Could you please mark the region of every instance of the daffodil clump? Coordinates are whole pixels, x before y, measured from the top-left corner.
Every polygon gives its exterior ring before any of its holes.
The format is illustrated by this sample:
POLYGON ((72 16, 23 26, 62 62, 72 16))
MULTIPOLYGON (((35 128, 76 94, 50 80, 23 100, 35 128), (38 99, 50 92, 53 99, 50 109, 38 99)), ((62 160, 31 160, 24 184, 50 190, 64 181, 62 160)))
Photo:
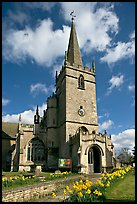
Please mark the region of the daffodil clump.
POLYGON ((80 180, 80 181, 76 181, 73 185, 71 190, 69 186, 66 186, 65 190, 64 188, 64 195, 69 195, 69 199, 68 197, 67 201, 74 202, 88 202, 100 200, 103 200, 103 196, 102 192, 94 188, 94 187, 93 183, 89 180, 84 180, 86 181, 80 180))
MULTIPOLYGON (((69 202, 101 202, 105 201, 105 198, 104 193, 115 181, 119 179, 123 179, 126 174, 134 167, 130 166, 123 169, 121 168, 116 171, 115 171, 112 173, 102 173, 101 176, 93 186, 93 184, 90 180, 82 181, 84 180, 76 181, 71 188, 68 186, 66 186, 63 193, 64 193, 64 196, 69 196, 66 201, 69 202)), ((53 197, 55 196, 53 193, 53 197)))
POLYGON ((26 184, 32 184, 39 181, 40 179, 34 175, 35 176, 30 177, 32 176, 17 176, 6 178, 8 177, 3 177, 2 180, 2 188, 4 189, 13 188, 11 187, 16 187, 26 184))
POLYGON ((114 182, 120 178, 123 179, 126 174, 132 169, 135 167, 129 166, 125 168, 120 168, 116 171, 115 171, 112 173, 107 173, 103 174, 105 173, 102 174, 100 179, 96 182, 96 184, 100 189, 103 188, 103 189, 106 188, 110 187, 114 182))
POLYGON ((45 179, 46 181, 53 180, 59 178, 65 178, 72 175, 71 170, 70 172, 64 171, 66 172, 58 173, 50 173, 49 177, 46 177, 45 179))

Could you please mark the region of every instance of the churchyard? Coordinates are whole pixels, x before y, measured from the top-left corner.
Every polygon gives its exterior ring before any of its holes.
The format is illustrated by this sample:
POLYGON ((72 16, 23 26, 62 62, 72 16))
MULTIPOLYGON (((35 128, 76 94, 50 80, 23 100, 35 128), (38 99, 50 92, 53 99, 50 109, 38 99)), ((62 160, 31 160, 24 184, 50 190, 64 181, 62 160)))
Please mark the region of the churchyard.
POLYGON ((101 202, 105 201, 109 202, 124 201, 130 202, 135 201, 135 172, 134 167, 128 166, 130 167, 125 167, 114 169, 111 172, 107 173, 87 175, 75 173, 72 173, 67 171, 61 172, 57 171, 53 173, 49 172, 39 172, 39 174, 34 173, 20 172, 3 172, 2 183, 2 197, 3 202, 13 202, 11 201, 18 202, 16 201, 25 202, 63 202, 61 201, 68 202, 101 202))

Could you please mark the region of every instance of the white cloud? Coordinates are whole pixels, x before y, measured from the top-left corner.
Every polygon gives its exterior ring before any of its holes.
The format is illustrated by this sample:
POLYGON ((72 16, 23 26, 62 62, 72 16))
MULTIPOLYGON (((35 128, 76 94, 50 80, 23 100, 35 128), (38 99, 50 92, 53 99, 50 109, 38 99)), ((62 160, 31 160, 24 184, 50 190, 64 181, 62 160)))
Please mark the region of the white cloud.
MULTIPOLYGON (((119 28, 119 19, 114 10, 114 4, 110 3, 100 2, 101 3, 93 2, 60 2, 61 8, 58 15, 62 14, 67 21, 71 21, 70 13, 74 10, 76 16, 75 23, 79 44, 83 52, 90 52, 96 50, 100 52, 106 52, 105 56, 101 58, 101 62, 107 62, 109 65, 114 63, 121 59, 128 58, 133 59, 135 52, 135 31, 132 32, 129 37, 130 37, 128 42, 118 42, 114 44, 113 37, 118 34, 119 28)), ((53 22, 49 19, 45 19, 43 20, 39 20, 35 23, 36 27, 32 28, 26 22, 26 26, 24 29, 20 30, 13 28, 7 27, 7 29, 3 34, 4 37, 2 53, 4 58, 9 61, 16 63, 20 63, 24 62, 29 56, 31 62, 35 62, 40 65, 46 67, 54 66, 57 62, 58 58, 63 56, 64 52, 67 48, 69 37, 70 31, 70 27, 63 25, 61 29, 53 30, 53 22)), ((27 13, 29 9, 40 9, 49 11, 58 3, 52 2, 24 2, 24 4, 27 8, 27 13)), ((11 11, 10 15, 14 21, 26 21, 26 17, 24 13, 20 11, 15 14, 14 15, 11 11), (17 20, 17 16, 19 16, 19 20, 17 20)))
MULTIPOLYGON (((49 67, 54 65, 59 57, 64 55, 64 52, 67 48, 69 38, 70 30, 70 26, 62 26, 63 29, 53 30, 53 22, 49 19, 45 19, 36 23, 36 27, 32 29, 30 26, 26 26, 25 29, 20 30, 16 29, 10 29, 5 33, 2 34, 6 37, 3 42, 3 55, 5 59, 13 62, 18 63, 24 62, 28 56, 31 60, 33 60, 40 65, 49 67)), ((110 37, 109 33, 114 33, 115 35, 118 31, 118 23, 119 19, 114 12, 111 4, 106 5, 102 3, 100 8, 96 7, 97 3, 93 2, 61 2, 60 4, 62 7, 62 12, 65 18, 71 20, 70 13, 74 9, 77 16, 75 22, 78 38, 80 46, 85 52, 89 52, 94 49, 96 49, 99 51, 104 51, 111 42, 112 38, 110 37)), ((27 7, 46 9, 51 9, 51 7, 55 5, 47 2, 37 2, 31 3, 26 2, 27 7)), ((12 13, 12 18, 17 18, 13 15, 12 13)), ((22 20, 26 17, 22 15, 22 20)))
MULTIPOLYGON (((22 123, 33 124, 34 122, 34 116, 36 112, 36 106, 34 106, 32 110, 27 110, 21 113, 20 113, 16 114, 13 114, 9 115, 11 114, 7 114, 3 116, 2 117, 2 121, 5 122, 17 122, 18 124, 19 119, 19 115, 21 114, 21 121, 22 123)), ((43 116, 43 109, 44 111, 47 107, 47 104, 45 103, 43 104, 41 104, 43 105, 39 107, 39 115, 42 116, 43 116)))
POLYGON ((119 20, 115 13, 114 13, 112 4, 107 4, 109 5, 103 3, 102 2, 101 7, 97 7, 98 4, 94 2, 63 2, 61 3, 62 7, 62 12, 66 20, 71 20, 70 15, 71 11, 75 11, 76 18, 75 22, 76 28, 78 35, 80 47, 84 49, 85 52, 91 52, 91 50, 95 49, 99 51, 104 51, 106 48, 111 42, 112 38, 110 37, 110 33, 112 33, 117 34, 118 30, 118 24, 119 20))
POLYGON ((129 37, 132 39, 135 39, 135 29, 130 35, 129 37))
POLYGON ((36 28, 32 30, 30 27, 27 27, 23 30, 19 30, 11 29, 7 34, 6 38, 3 43, 3 55, 5 59, 16 63, 20 63, 25 61, 27 57, 29 57, 40 65, 49 67, 56 62, 57 58, 61 56, 63 56, 64 52, 66 49, 70 31, 70 27, 66 26, 63 26, 62 30, 60 29, 53 31, 53 22, 49 19, 45 20, 41 20, 37 25, 36 28))
POLYGON ((135 89, 135 85, 129 85, 128 87, 129 91, 134 91, 135 89))
POLYGON ((9 104, 10 102, 10 100, 8 99, 2 98, 2 106, 5 106, 9 104))
POLYGON ((99 124, 99 129, 98 127, 100 133, 101 132, 104 130, 107 130, 111 128, 114 123, 112 122, 114 121, 109 120, 107 121, 106 121, 101 124, 99 124))
POLYGON ((45 86, 47 85, 40 83, 36 83, 38 84, 31 84, 30 89, 30 91, 33 95, 34 93, 34 97, 35 96, 41 92, 42 93, 47 94, 49 92, 54 92, 55 91, 55 87, 52 85, 51 85, 48 87, 45 86))
POLYGON ((102 115, 98 116, 99 120, 101 118, 107 117, 105 118, 108 118, 110 114, 107 112, 102 115))
POLYGON ((112 141, 114 145, 114 147, 116 150, 126 147, 130 149, 131 151, 135 145, 135 129, 128 129, 126 130, 125 130, 115 135, 116 134, 113 134, 111 135, 112 141))
POLYGON ((135 32, 134 32, 130 35, 130 39, 129 42, 117 42, 115 47, 109 48, 106 49, 106 55, 99 60, 102 62, 106 62, 109 64, 107 65, 113 64, 118 61, 122 59, 128 58, 133 59, 134 59, 135 51, 135 42, 134 35, 135 37, 135 32))
POLYGON ((113 88, 119 88, 124 82, 124 75, 120 75, 118 76, 111 76, 113 77, 109 80, 110 86, 108 89, 107 95, 109 95, 111 92, 113 88))

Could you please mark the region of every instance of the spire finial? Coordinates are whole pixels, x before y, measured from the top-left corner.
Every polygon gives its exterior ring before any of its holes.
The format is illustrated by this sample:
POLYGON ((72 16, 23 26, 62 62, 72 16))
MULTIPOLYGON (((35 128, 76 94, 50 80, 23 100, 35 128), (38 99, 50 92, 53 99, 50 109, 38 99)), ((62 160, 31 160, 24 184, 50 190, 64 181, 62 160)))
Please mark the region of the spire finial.
POLYGON ((75 17, 77 16, 73 15, 74 11, 73 10, 70 14, 72 17, 72 22, 73 22, 75 17))

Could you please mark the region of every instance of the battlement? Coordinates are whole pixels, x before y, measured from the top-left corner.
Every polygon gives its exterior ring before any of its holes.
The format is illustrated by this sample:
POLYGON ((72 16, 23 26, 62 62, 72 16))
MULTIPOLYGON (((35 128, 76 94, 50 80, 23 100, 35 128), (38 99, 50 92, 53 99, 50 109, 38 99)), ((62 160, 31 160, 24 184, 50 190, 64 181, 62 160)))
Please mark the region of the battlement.
POLYGON ((56 96, 56 95, 53 91, 52 95, 51 95, 47 98, 47 102, 50 100, 54 99, 56 96))
POLYGON ((58 81, 65 69, 66 68, 75 69, 73 70, 81 71, 86 73, 91 74, 94 76, 95 76, 95 72, 94 68, 89 68, 86 66, 84 66, 84 67, 80 65, 74 66, 70 65, 70 63, 65 64, 67 65, 63 65, 58 75, 56 71, 56 83, 58 81))

